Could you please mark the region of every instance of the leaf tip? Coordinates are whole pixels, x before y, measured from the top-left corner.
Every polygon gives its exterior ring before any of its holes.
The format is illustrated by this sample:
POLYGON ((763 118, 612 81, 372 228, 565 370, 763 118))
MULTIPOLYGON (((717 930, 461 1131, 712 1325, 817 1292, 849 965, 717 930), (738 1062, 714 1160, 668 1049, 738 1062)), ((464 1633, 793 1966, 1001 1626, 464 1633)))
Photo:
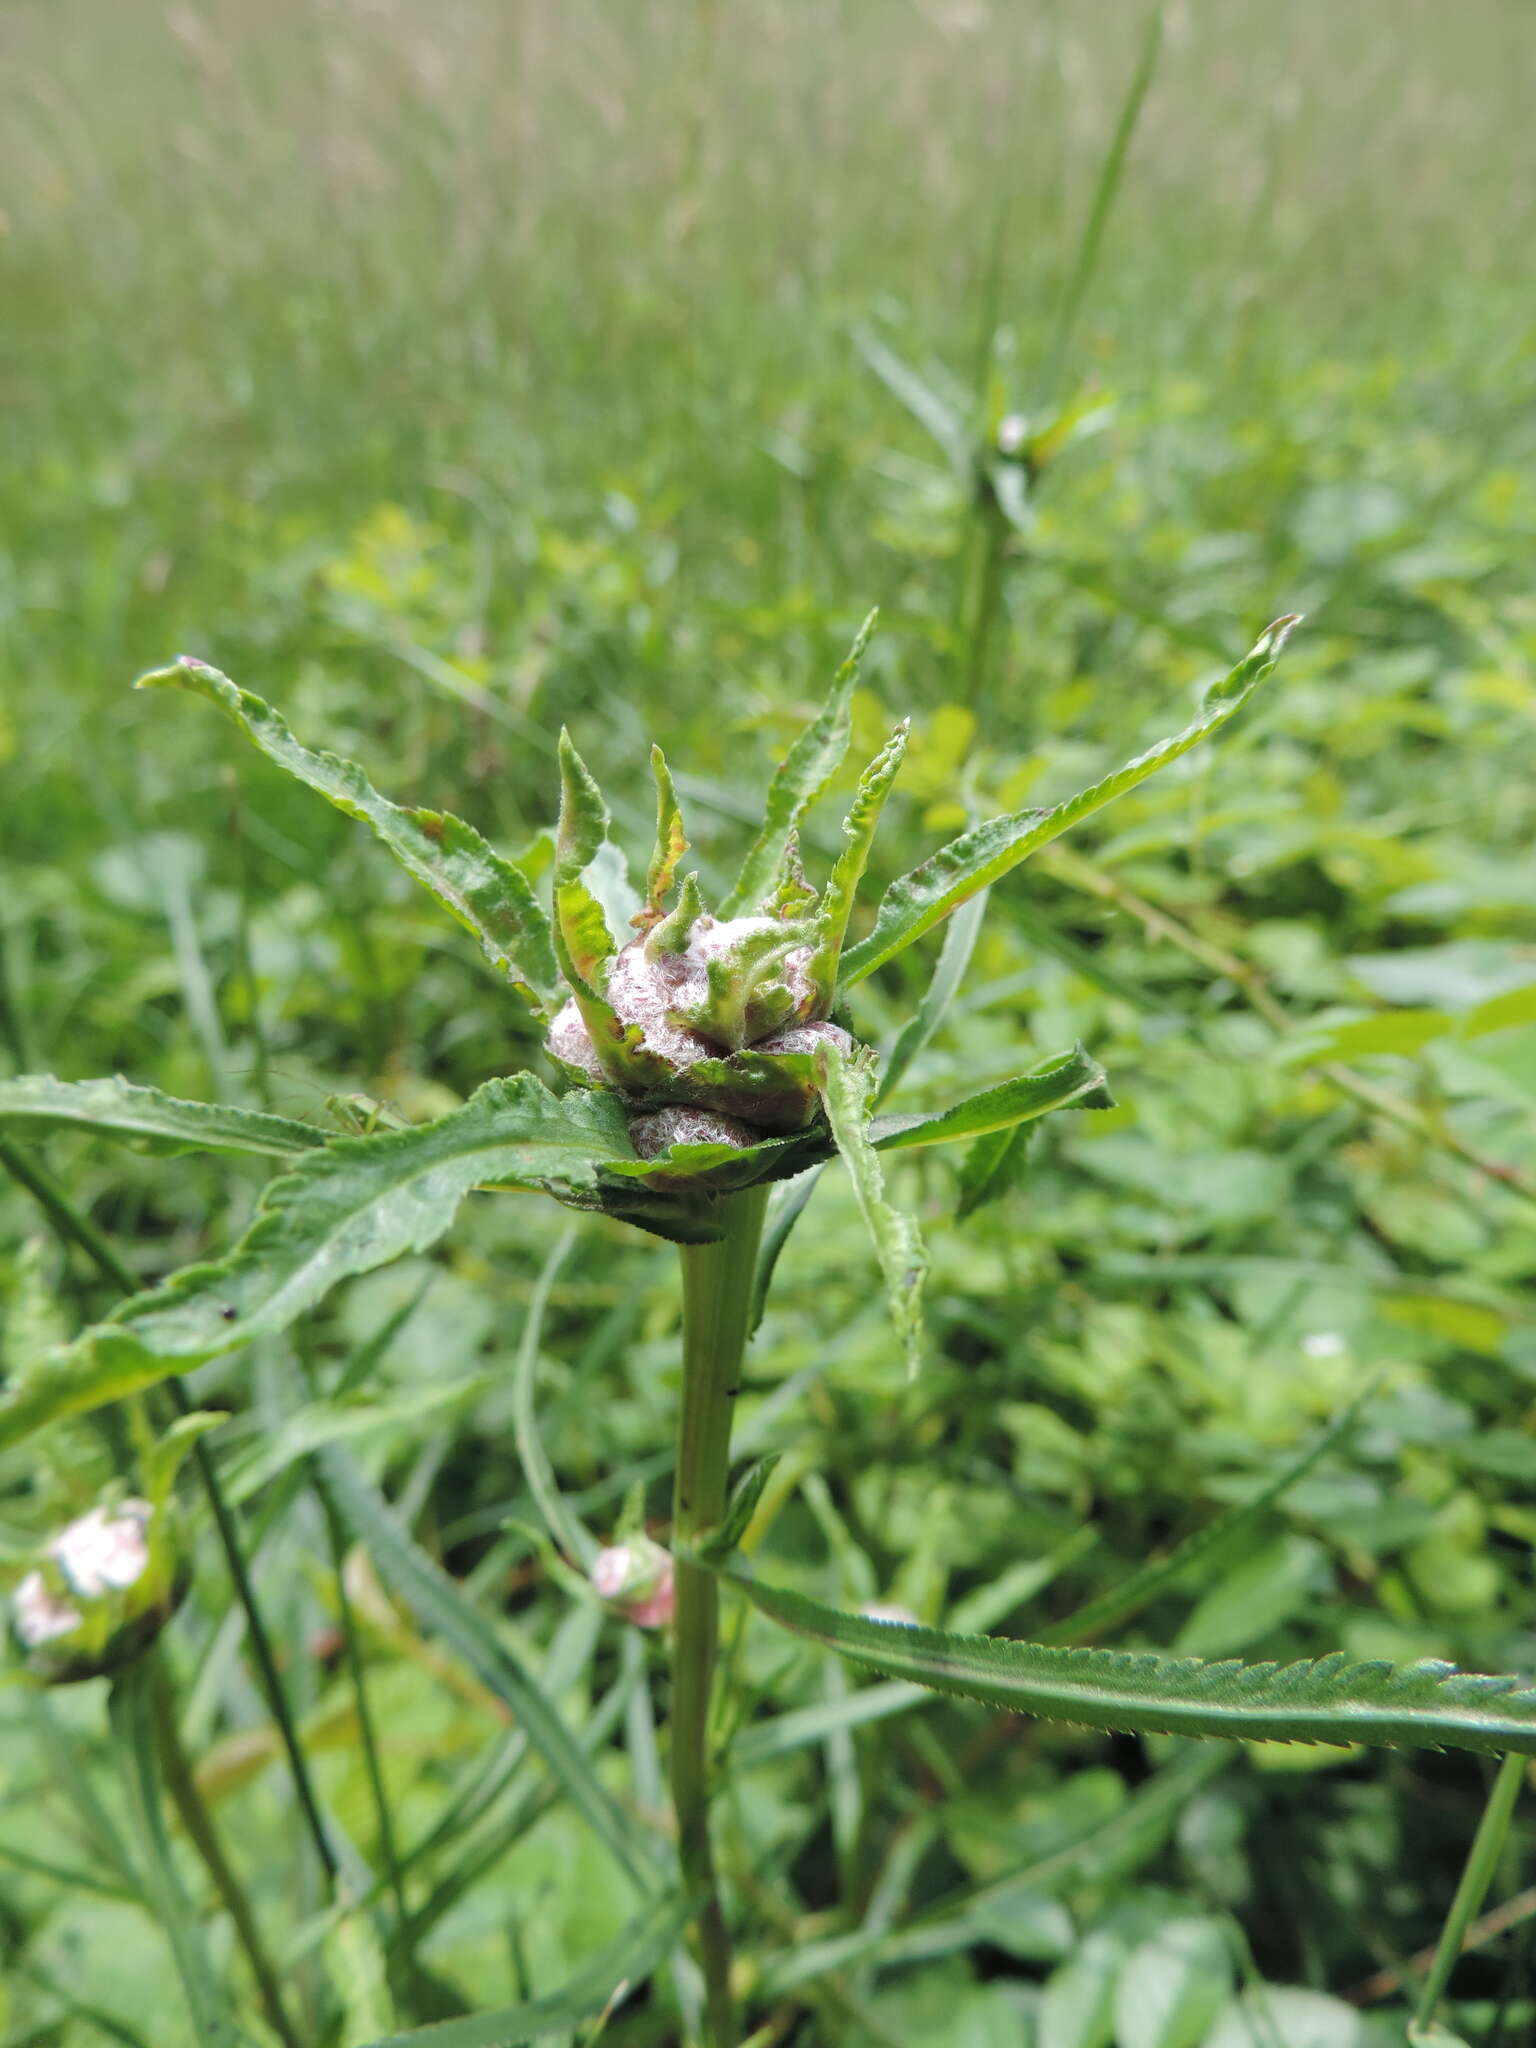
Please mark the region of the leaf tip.
POLYGON ((183 653, 176 656, 170 663, 143 673, 137 677, 131 687, 136 690, 169 687, 186 687, 189 674, 194 677, 219 674, 209 664, 194 656, 183 653))

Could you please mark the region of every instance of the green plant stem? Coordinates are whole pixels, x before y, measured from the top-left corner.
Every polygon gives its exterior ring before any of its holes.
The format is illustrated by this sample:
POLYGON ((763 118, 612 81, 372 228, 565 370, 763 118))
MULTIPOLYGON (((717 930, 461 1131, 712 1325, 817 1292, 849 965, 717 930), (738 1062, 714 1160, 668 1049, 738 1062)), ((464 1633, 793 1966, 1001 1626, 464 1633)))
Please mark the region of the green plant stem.
POLYGON ((247 1958, 267 2023, 287 2048, 301 2048, 301 2041, 286 2011, 275 1970, 267 1954, 253 1910, 243 1886, 225 1856, 181 1740, 172 1690, 163 1665, 157 1660, 151 1678, 154 1730, 163 1781, 185 1832, 202 1859, 247 1958))
MULTIPOLYGON (((200 1439, 192 1448, 192 1461, 209 1506, 246 1624, 251 1647, 283 1746, 308 1831, 328 1881, 334 1882, 339 1866, 322 1822, 307 1765, 257 1600, 237 1525, 205 1444, 200 1439)), ((48 1170, 0 1134, 0 1163, 38 1202, 62 1239, 83 1249, 105 1276, 127 1296, 139 1292, 139 1282, 95 1223, 74 1205, 48 1170)), ((170 1398, 179 1415, 190 1413, 194 1405, 182 1379, 175 1375, 166 1382, 170 1398)))
POLYGON ((1528 1760, 1517 1753, 1503 1757, 1446 1920, 1409 2032, 1410 2041, 1432 2042, 1434 2015, 1469 1930, 1482 1905, 1504 1845, 1528 1760))
MULTIPOLYGON (((727 1229, 720 1242, 680 1247, 683 1284, 683 1374, 674 1493, 673 1535, 680 1548, 690 1545, 722 1519, 727 1497, 731 1424, 752 1309, 755 1269, 768 1190, 760 1187, 721 1199, 720 1213, 727 1229)), ((670 1758, 671 1784, 683 1881, 699 1898, 697 1929, 705 1983, 705 2048, 737 2048, 730 1971, 730 1944, 715 1868, 709 1821, 711 1762, 709 1752, 710 1703, 719 1639, 718 1583, 714 1575, 680 1558, 676 1561, 670 1758)))
POLYGON ((969 710, 979 711, 983 677, 1001 599, 1004 557, 1011 529, 988 488, 980 513, 983 529, 977 591, 966 643, 966 666, 960 700, 969 710))

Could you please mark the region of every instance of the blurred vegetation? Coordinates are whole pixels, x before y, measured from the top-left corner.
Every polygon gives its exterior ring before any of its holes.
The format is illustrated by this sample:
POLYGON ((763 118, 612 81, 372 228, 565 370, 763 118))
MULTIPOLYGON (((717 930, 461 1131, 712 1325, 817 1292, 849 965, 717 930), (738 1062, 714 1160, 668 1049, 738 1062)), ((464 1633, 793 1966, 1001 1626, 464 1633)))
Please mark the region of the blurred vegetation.
MULTIPOLYGON (((966 992, 911 1078, 934 1106, 1082 1038, 1110 1070, 1120 1109, 1051 1122, 1009 1197, 960 1225, 947 1161, 892 1170, 933 1246, 927 1371, 905 1384, 846 1184, 829 1174, 785 1256, 742 1406, 742 1443, 787 1453, 763 1565, 821 1597, 1035 1635, 1258 1487, 1373 1380, 1357 1423, 1257 1526, 1111 1638, 1254 1657, 1349 1651, 1529 1671, 1536 1470, 1536 599, 1536 335, 1529 291, 1536 161, 1520 0, 1176 4, 1082 316, 1054 347, 1086 216, 1143 31, 1126 0, 1081 5, 411 0, 9 0, 0 96, 8 459, 0 473, 0 1058, 17 1071, 110 1074, 316 1121, 330 1093, 364 1091, 416 1119, 539 1057, 501 990, 360 835, 286 787, 210 719, 127 694, 132 675, 184 647, 215 662, 403 799, 448 803, 514 850, 550 820, 554 734, 569 722, 640 851, 651 735, 677 767, 708 879, 737 858, 757 791, 874 602, 883 620, 857 705, 864 753, 907 711, 915 739, 878 853, 884 882, 977 810, 1052 799, 1166 729, 1275 613, 1308 614, 1283 671, 1236 731, 998 889, 966 992), (893 388, 893 362, 976 431, 1080 403, 1085 417, 987 563, 989 510, 893 388), (997 621, 971 660, 986 575, 997 621)), ((736 1649, 754 1716, 722 1819, 730 1877, 785 1949, 760 1989, 786 2040, 1140 2048, 1402 2042, 1390 1970, 1434 1940, 1489 1783, 1476 1761, 1115 1741, 938 1704, 752 1758, 751 1727, 859 1682, 749 1626, 736 1649), (1226 1988, 1263 1979, 1293 1999, 1214 2015, 1226 1988), (1377 1974, 1369 2033, 1333 2003, 1377 1974)), ((198 1399, 232 1408, 217 1455, 242 1512, 327 1809, 367 1863, 381 1859, 322 1506, 301 1482, 316 1428, 342 1426, 421 1537, 536 1662, 550 1656, 577 1728, 638 1660, 542 1569, 512 1445, 511 1350, 560 1220, 531 1203, 484 1202, 441 1254, 360 1280, 303 1337, 199 1376, 198 1399), (363 1346, 374 1356, 361 1393, 312 1399, 363 1346)), ((354 2048, 395 2026, 556 1988, 630 1916, 629 1881, 532 1771, 501 1784, 412 1871, 421 1980, 391 1983, 369 1912, 329 1918, 212 1550, 173 1633, 186 1741, 316 2039, 354 2048)), ((190 2042, 151 1922, 95 1849, 78 1787, 110 1783, 99 1689, 0 1695, 0 2043, 190 2042)), ((540 1420, 562 1482, 601 1529, 637 1479, 663 1514, 678 1321, 673 1261, 656 1244, 593 1222, 555 1283, 542 1341, 540 1420)), ((359 1555, 350 1567, 399 1837, 426 1838, 503 1732, 474 1680, 390 1605, 359 1555)), ((259 1181, 242 1163, 150 1160, 58 1135, 45 1158, 139 1276, 228 1243, 259 1181)), ((115 1298, 18 1189, 0 1192, 0 1281, 11 1331, 51 1292, 73 1322, 115 1298)), ((1534 1953, 1518 1925, 1461 1966, 1453 2014, 1468 2041, 1529 2039, 1534 1953)), ((57 1483, 24 1451, 0 1467, 0 1556, 21 1557, 58 1510, 57 1483)), ((866 1033, 888 1043, 923 984, 912 955, 861 993, 866 1033)), ((634 1709, 604 1741, 604 1779, 643 1787, 647 1731, 634 1709)), ((670 2039, 644 1998, 603 2039, 670 2039)))

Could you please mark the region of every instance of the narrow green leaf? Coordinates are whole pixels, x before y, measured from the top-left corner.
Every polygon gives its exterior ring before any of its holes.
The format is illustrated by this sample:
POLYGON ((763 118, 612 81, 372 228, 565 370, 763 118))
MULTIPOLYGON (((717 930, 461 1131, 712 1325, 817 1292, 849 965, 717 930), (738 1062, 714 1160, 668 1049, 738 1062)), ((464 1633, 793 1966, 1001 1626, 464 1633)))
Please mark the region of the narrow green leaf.
MULTIPOLYGON (((638 1182, 626 1182, 606 1173, 595 1206, 610 1218, 675 1244, 698 1244, 718 1242, 724 1233, 716 1202, 709 1195, 693 1195, 680 1192, 654 1192, 638 1182)), ((571 1207, 586 1207, 586 1202, 572 1202, 571 1207)))
POLYGON ((894 1321, 904 1349, 909 1373, 915 1373, 920 1362, 922 1341, 920 1295, 927 1264, 926 1252, 915 1224, 886 1201, 882 1168, 869 1136, 869 1116, 875 1085, 869 1062, 847 1063, 836 1046, 826 1043, 816 1053, 818 1081, 835 1142, 848 1167, 860 1209, 876 1249, 894 1321))
POLYGON ((548 2034, 568 2030, 606 2010, 611 2003, 637 1988, 658 1969, 687 1926, 692 1904, 673 1890, 661 1898, 612 1942, 582 1966, 560 1991, 501 2011, 442 2021, 370 2042, 366 2048, 513 2048, 548 2034))
POLYGON ((1102 238, 1123 174, 1126 157, 1159 56, 1163 30, 1163 7, 1155 3, 1148 12, 1137 62, 1103 162, 1048 349, 1041 383, 1047 395, 1053 391, 1065 360, 1070 339, 1096 269, 1102 238))
POLYGON ((710 1556, 726 1556, 741 1543, 773 1472, 780 1461, 780 1454, 775 1453, 754 1461, 733 1486, 721 1523, 706 1535, 700 1547, 710 1556))
POLYGON ((425 1628, 441 1637, 509 1709, 571 1801, 631 1877, 647 1891, 655 1884, 655 1869, 637 1838, 636 1830, 607 1791, 595 1767, 566 1726, 550 1696, 453 1580, 421 1549, 346 1452, 334 1446, 320 1454, 324 1470, 351 1527, 381 1573, 425 1628))
POLYGON ((919 1705, 931 1704, 932 1696, 925 1688, 908 1683, 892 1682, 864 1688, 805 1707, 791 1709, 747 1726, 731 1745, 730 1760, 733 1770, 749 1769, 766 1760, 824 1741, 829 1733, 849 1730, 907 1712, 919 1705))
POLYGON ((564 1554, 584 1570, 589 1569, 600 1547, 562 1496, 538 1427, 535 1384, 543 1327, 553 1284, 575 1241, 574 1229, 563 1232, 546 1260, 531 1297, 519 1345, 513 1380, 513 1419, 515 1438, 524 1476, 551 1538, 564 1554))
POLYGON ((1228 722, 1271 671, 1298 618, 1289 615, 1272 625, 1239 664, 1207 692, 1198 716, 1181 732, 1161 741, 1087 789, 1045 811, 1023 810, 975 826, 889 887, 881 901, 872 931, 844 954, 838 990, 845 991, 906 948, 974 894, 996 882, 1030 854, 1194 748, 1228 722))
POLYGON ((1025 1075, 1000 1083, 940 1113, 879 1117, 870 1127, 871 1142, 881 1151, 908 1149, 1004 1131, 1058 1109, 1070 1107, 1112 1108, 1105 1072, 1080 1044, 1025 1075))
POLYGON ((803 817, 840 767, 851 737, 851 700, 860 665, 879 615, 872 610, 861 626, 847 657, 838 669, 824 707, 796 739, 776 771, 769 790, 763 827, 748 853, 736 882, 719 907, 718 916, 727 920, 755 907, 774 891, 789 858, 792 840, 803 817))
POLYGON ((465 1106, 430 1124, 358 1138, 340 1137, 296 1160, 293 1170, 267 1187, 247 1234, 224 1261, 194 1265, 119 1307, 114 1316, 44 1360, 0 1404, 0 1450, 46 1423, 89 1410, 286 1327, 343 1279, 431 1245, 448 1229, 461 1199, 477 1186, 538 1189, 579 1206, 599 1206, 598 1166, 630 1151, 618 1102, 602 1092, 575 1091, 558 1100, 530 1075, 488 1081, 465 1106))
POLYGON ((879 1100, 889 1097, 915 1058, 923 1051, 937 1031, 966 974, 985 913, 988 897, 984 890, 962 905, 947 925, 938 960, 921 1001, 907 1019, 890 1049, 882 1053, 879 1100))
POLYGON ((970 483, 973 452, 971 437, 961 416, 937 390, 882 340, 873 330, 861 326, 854 331, 854 341, 865 361, 904 408, 927 431, 944 454, 952 470, 961 481, 970 483))
POLYGON ((169 1944, 198 2040, 208 2048, 234 2048, 247 2040, 228 2008, 203 1942, 202 1931, 176 1871, 162 1815, 153 1732, 150 1667, 142 1662, 113 1684, 108 1700, 111 1733, 142 1866, 146 1902, 169 1944))
POLYGON ((580 757, 567 729, 561 728, 558 753, 561 782, 561 802, 556 834, 556 880, 569 880, 578 877, 596 855, 608 837, 609 813, 598 785, 580 757))
POLYGON ((583 876, 606 842, 610 818, 599 788, 578 755, 568 733, 562 729, 559 744, 561 799, 557 830, 554 896, 556 915, 554 942, 560 966, 586 1012, 588 1001, 598 1007, 599 1023, 586 1019, 601 1048, 599 1024, 613 1016, 602 995, 602 969, 617 949, 600 904, 583 876))
POLYGON ((1021 1124, 985 1134, 973 1142, 959 1168, 959 1196, 955 1211, 956 1221, 963 1221, 1019 1186, 1024 1178, 1031 1127, 1021 1124))
POLYGON ((477 939, 486 957, 506 974, 536 1008, 547 1009, 562 997, 548 920, 526 877, 468 824, 450 814, 398 807, 375 791, 359 767, 331 753, 310 751, 297 741, 279 713, 206 663, 184 656, 171 666, 140 677, 135 688, 180 688, 199 696, 221 708, 266 757, 348 815, 367 825, 407 872, 477 939))
POLYGON ((824 1169, 818 1164, 800 1175, 791 1186, 781 1189, 773 1200, 768 1216, 760 1249, 754 1284, 752 1316, 749 1335, 755 1336, 761 1324, 775 1270, 790 1235, 809 1202, 824 1169))
POLYGON ((66 1083, 47 1074, 0 1078, 0 1123, 31 1129, 71 1127, 141 1143, 145 1151, 175 1153, 197 1150, 232 1151, 283 1157, 312 1150, 326 1134, 300 1122, 259 1112, 174 1098, 155 1088, 132 1084, 120 1076, 66 1083))
POLYGON ((660 918, 680 861, 689 846, 673 781, 661 748, 653 743, 651 751, 651 763, 657 791, 657 826, 655 847, 647 873, 645 921, 649 925, 660 918))
POLYGON ((1536 1756, 1536 1692, 1518 1677, 1469 1675, 1437 1661, 1395 1666, 1379 1661, 1353 1663, 1342 1653, 1285 1664, 1175 1658, 1152 1652, 1057 1648, 1025 1641, 953 1634, 848 1615, 707 1561, 737 1585, 760 1612, 792 1632, 888 1678, 903 1679, 996 1708, 1105 1730, 1157 1732, 1230 1739, 1510 1752, 1536 1756))
POLYGON ((835 863, 816 918, 816 940, 807 971, 813 986, 824 990, 829 1003, 836 985, 838 964, 856 894, 864 872, 879 818, 904 755, 910 730, 910 721, 903 720, 860 779, 853 804, 842 827, 845 844, 835 863))
POLYGON ((730 1192, 747 1186, 790 1178, 832 1156, 824 1131, 809 1129, 783 1136, 765 1138, 745 1147, 711 1142, 674 1143, 648 1161, 614 1161, 603 1168, 603 1179, 610 1183, 616 1178, 640 1182, 652 1190, 730 1192))

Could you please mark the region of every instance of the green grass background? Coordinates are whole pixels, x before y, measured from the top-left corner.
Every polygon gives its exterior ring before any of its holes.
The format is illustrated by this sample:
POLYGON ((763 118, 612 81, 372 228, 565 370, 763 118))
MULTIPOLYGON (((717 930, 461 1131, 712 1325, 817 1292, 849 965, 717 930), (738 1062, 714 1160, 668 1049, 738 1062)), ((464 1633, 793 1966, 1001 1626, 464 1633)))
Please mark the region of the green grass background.
MULTIPOLYGON (((991 1616, 1014 1634, 1045 1626, 1258 1484, 1375 1371, 1384 1376, 1355 1433, 1245 1541, 1116 1637, 1221 1653, 1443 1655, 1489 1669, 1530 1667, 1536 1413, 1530 1202, 1466 1156, 1536 1171, 1536 639, 1530 16, 1520 0, 1176 3, 1092 287, 1051 394, 1044 365, 1144 17, 1131 5, 359 0, 11 0, 0 23, 0 779, 0 1059, 75 1079, 102 1071, 326 1122, 326 1093, 362 1089, 425 1116, 538 1053, 492 980, 350 828, 290 791, 193 706, 129 695, 131 676, 183 648, 216 662, 403 798, 449 804, 513 849, 550 819, 553 734, 568 721, 643 858, 648 737, 678 766, 706 876, 728 873, 767 775, 872 603, 884 620, 857 707, 862 741, 911 712, 915 744, 877 861, 883 881, 980 807, 1058 796, 1167 729, 1275 613, 1309 617, 1266 697, 1210 756, 1144 790, 1079 843, 1122 907, 1045 862, 999 890, 966 995, 913 1076, 913 1101, 940 1104, 1082 1037, 1109 1068, 1123 1107, 1047 1129, 1020 1190, 964 1227, 943 1161, 893 1176, 933 1244, 928 1373, 903 1384, 848 1190, 830 1177, 786 1259, 742 1412, 796 1478, 768 1544, 776 1570, 828 1599, 900 1598, 932 1618, 1068 1546, 1048 1585, 991 1616), (1045 474, 1034 534, 1011 551, 977 702, 965 698, 962 583, 975 541, 965 494, 859 350, 862 331, 989 416, 1088 393, 1109 417, 1045 474), (1173 912, 1206 950, 1195 958, 1125 909, 1127 895, 1173 912), (1382 1116, 1318 1067, 1338 1060, 1398 1110, 1382 1116), (1248 1000, 1257 984, 1287 1013, 1278 1034, 1248 1000)), ((935 1708, 744 1771, 726 1828, 767 1953, 890 1914, 888 1949, 816 1980, 794 2040, 1091 2044, 1049 2029, 1043 1984, 1108 1943, 1143 1987, 1187 1928, 1233 1973, 1335 1995, 1434 1938, 1485 1789, 1469 1760, 1235 1755, 1189 1792, 1171 1752, 935 1708)), ((531 1515, 508 1444, 507 1358, 558 1218, 531 1202, 474 1207, 446 1254, 358 1282, 307 1336, 323 1375, 432 1282, 382 1353, 358 1450, 492 1614, 540 1656, 569 1616, 508 1519, 531 1515)), ((158 2048, 188 2039, 143 1915, 15 1860, 83 1854, 31 1711, 0 1692, 0 2042, 100 2040, 100 2011, 158 2048)), ((662 1248, 593 1224, 553 1294, 540 1412, 558 1471, 601 1531, 637 1476, 660 1513, 675 1379, 676 1287, 662 1248)), ((484 1817, 484 1874, 453 1844, 423 1870, 427 1959, 449 2002, 487 2006, 557 1984, 626 1917, 627 1888, 564 1808, 484 1817)), ((330 1805, 376 1854, 345 1675, 324 1652, 335 1589, 315 1504, 270 1493, 308 1411, 298 1363, 274 1349, 199 1383, 239 1416, 218 1441, 261 1540, 260 1565, 330 1805)), ((211 1560, 177 1634, 190 1744, 209 1764, 263 1914, 294 1939, 320 1910, 281 1772, 228 1763, 263 1727, 211 1560)), ((139 1158, 56 1137, 47 1159, 146 1277, 226 1243, 255 1198, 248 1168, 139 1158)), ((380 1606, 368 1642, 403 1833, 427 1829, 487 1741, 487 1718, 380 1606)), ((359 1914, 294 1968, 315 2037, 352 2047, 415 2019, 359 1914)), ((1457 1977, 1469 2041, 1522 2040, 1532 1988, 1518 1929, 1457 1977)), ((740 1654, 757 1718, 852 1684, 751 1630, 740 1654)), ((18 1560, 70 1495, 28 1452, 0 1466, 4 1554, 18 1560)), ((861 1004, 866 1035, 887 1039, 922 985, 910 955, 861 1004)), ((104 1773, 100 1699, 88 1687, 56 1707, 81 1770, 104 1773)), ((108 1305, 98 1283, 47 1247, 37 1256, 69 1322, 108 1305)), ((15 1305, 36 1211, 0 1196, 0 1271, 15 1305)), ((1194 2048, 1211 2015, 1148 2032, 1127 1993, 1117 2048, 1194 2048)), ((579 1724, 619 1667, 610 1630, 566 1701, 579 1724)), ((668 2039, 660 2005, 611 2025, 615 2042, 668 2039)), ((810 833, 817 860, 836 848, 835 804, 810 833)))

